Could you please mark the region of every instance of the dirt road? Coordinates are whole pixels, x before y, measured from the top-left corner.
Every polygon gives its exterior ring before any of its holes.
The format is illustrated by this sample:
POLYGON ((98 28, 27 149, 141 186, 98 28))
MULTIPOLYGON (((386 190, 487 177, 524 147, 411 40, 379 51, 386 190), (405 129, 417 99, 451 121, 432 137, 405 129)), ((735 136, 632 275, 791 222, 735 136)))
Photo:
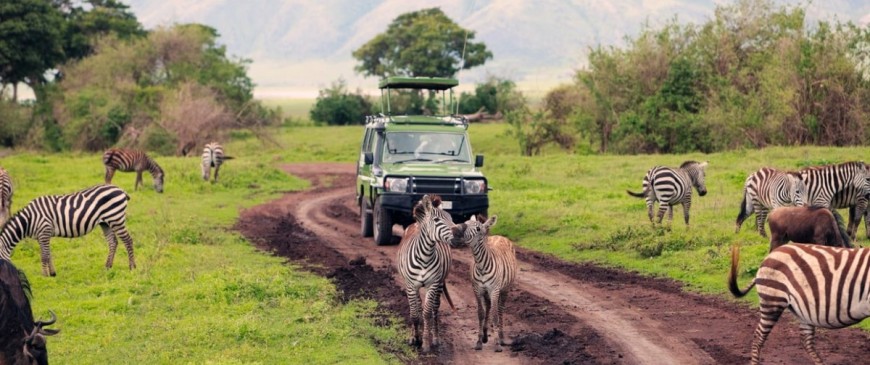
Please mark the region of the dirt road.
MULTIPOLYGON (((517 254, 522 264, 517 286, 511 293, 506 308, 505 331, 512 344, 509 351, 494 353, 490 343, 481 351, 472 350, 477 334, 476 304, 471 289, 469 267, 473 262, 468 249, 453 249, 454 262, 448 283, 456 308, 454 313, 445 305, 441 308, 444 344, 434 352, 407 362, 450 364, 714 364, 746 363, 753 330, 757 322, 757 312, 742 304, 719 298, 683 292, 677 282, 591 265, 570 264, 545 255, 520 249, 517 254)), ((354 202, 354 166, 347 164, 297 164, 286 166, 286 172, 312 181, 312 190, 289 194, 278 200, 244 211, 236 227, 259 247, 303 264, 311 270, 334 280, 346 299, 361 297, 377 300, 382 308, 408 320, 408 304, 396 275, 394 264, 397 246, 376 246, 371 239, 360 237, 358 208, 354 202)), ((820 331, 817 341, 818 350, 829 364, 858 364, 870 353, 870 336, 859 330, 820 331)), ((790 315, 785 315, 768 340, 763 355, 766 364, 800 364, 811 361, 801 348, 796 324, 790 315)))

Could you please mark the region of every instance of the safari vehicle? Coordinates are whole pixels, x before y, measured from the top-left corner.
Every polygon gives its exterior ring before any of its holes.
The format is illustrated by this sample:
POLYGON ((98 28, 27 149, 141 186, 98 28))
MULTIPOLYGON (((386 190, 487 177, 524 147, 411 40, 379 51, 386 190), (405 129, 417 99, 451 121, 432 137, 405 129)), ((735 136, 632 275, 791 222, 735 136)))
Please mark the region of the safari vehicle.
POLYGON ((393 239, 392 230, 394 223, 405 227, 413 223, 412 208, 426 194, 438 194, 442 199, 441 208, 449 212, 455 222, 463 222, 474 214, 486 214, 488 207, 487 180, 479 169, 483 164, 483 155, 473 155, 467 131, 469 126, 468 120, 456 113, 457 105, 452 88, 458 85, 457 79, 422 77, 391 77, 381 81, 381 114, 367 117, 359 155, 357 170, 356 196, 359 207, 362 236, 367 237, 373 236, 377 245, 390 244, 393 239), (436 98, 439 110, 425 115, 394 113, 391 109, 391 90, 398 97, 397 89, 428 90, 430 98, 436 98))

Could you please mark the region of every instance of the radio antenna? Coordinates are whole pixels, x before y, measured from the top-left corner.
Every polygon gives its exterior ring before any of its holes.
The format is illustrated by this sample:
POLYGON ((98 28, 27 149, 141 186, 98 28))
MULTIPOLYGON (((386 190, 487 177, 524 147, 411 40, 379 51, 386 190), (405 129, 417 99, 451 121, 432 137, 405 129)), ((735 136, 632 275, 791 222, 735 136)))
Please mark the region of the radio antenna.
MULTIPOLYGON (((462 52, 461 57, 461 66, 457 73, 456 77, 457 81, 460 80, 460 76, 462 71, 465 67, 465 57, 467 42, 468 34, 468 30, 464 28, 464 39, 462 52)), ((458 102, 454 103, 454 110, 455 108, 454 114, 458 114, 458 102)), ((475 6, 475 2, 476 1, 472 0, 471 11, 473 12, 475 6)))

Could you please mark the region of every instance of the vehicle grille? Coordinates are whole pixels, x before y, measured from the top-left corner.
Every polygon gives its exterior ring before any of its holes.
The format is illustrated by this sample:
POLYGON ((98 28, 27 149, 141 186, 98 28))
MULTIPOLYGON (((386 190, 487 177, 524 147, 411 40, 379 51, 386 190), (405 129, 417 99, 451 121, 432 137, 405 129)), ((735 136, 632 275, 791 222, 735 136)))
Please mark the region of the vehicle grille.
POLYGON ((425 193, 442 194, 461 194, 461 182, 459 178, 448 178, 426 177, 411 177, 411 188, 413 193, 420 193, 427 194, 425 193))

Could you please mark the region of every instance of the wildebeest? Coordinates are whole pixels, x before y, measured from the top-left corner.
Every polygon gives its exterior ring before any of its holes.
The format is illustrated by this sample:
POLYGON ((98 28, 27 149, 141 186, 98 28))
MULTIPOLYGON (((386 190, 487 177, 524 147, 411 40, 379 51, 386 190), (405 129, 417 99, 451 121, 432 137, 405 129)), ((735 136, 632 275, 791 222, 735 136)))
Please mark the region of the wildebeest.
POLYGON ((837 247, 852 248, 848 233, 839 215, 826 208, 817 206, 802 206, 798 207, 780 207, 773 210, 768 219, 771 233, 770 244, 770 251, 790 241, 798 243, 811 243, 837 247))
POLYGON ((31 364, 48 365, 48 360, 45 336, 57 334, 60 330, 44 328, 56 322, 56 317, 53 313, 50 321, 34 321, 30 303, 30 285, 25 275, 21 272, 8 260, 0 259, 0 364, 18 365, 31 364))

